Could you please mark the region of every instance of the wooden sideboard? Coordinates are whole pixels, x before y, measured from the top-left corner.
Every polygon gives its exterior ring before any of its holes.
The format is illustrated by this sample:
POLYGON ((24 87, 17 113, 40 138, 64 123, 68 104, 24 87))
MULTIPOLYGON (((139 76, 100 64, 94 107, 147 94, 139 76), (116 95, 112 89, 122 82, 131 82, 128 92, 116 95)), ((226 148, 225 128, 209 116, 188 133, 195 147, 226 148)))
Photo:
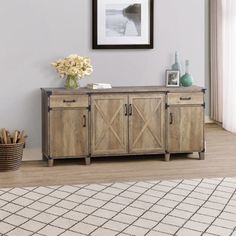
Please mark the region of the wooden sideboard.
POLYGON ((48 161, 49 166, 52 166, 54 159, 69 158, 85 158, 86 164, 89 164, 91 157, 100 156, 117 156, 155 154, 165 154, 165 160, 169 161, 171 153, 186 153, 199 152, 199 159, 204 159, 205 148, 204 127, 204 112, 205 106, 204 97, 205 89, 198 86, 174 88, 155 86, 147 86, 143 87, 116 87, 111 89, 93 90, 82 88, 74 90, 69 90, 61 88, 42 88, 42 149, 43 159, 48 161))

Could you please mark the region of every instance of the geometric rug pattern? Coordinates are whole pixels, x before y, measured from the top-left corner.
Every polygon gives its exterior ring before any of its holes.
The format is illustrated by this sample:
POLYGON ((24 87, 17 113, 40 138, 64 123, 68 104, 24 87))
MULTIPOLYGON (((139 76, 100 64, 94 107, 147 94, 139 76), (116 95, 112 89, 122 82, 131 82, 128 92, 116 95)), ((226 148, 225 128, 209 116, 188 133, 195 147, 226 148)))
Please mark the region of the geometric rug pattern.
POLYGON ((209 236, 215 235, 228 236, 236 236, 236 178, 213 178, 211 179, 202 179, 159 181, 129 182, 80 185, 73 185, 38 187, 10 188, 4 188, 0 189, 0 235, 17 236, 39 235, 54 236, 58 235, 67 236, 82 236, 86 235, 97 236, 111 236, 115 235, 124 236, 134 235, 161 236, 175 235, 182 236, 196 236, 200 235, 209 236))

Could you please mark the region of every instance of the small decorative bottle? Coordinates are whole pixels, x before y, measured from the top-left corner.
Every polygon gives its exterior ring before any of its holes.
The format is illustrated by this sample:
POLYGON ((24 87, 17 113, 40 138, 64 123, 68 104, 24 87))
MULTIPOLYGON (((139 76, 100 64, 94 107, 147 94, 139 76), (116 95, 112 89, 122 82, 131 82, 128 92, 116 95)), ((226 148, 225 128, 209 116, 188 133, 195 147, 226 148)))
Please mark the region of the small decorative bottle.
POLYGON ((185 74, 181 77, 180 82, 182 86, 187 87, 192 86, 193 82, 193 80, 192 76, 189 72, 189 60, 186 60, 185 67, 185 74))
POLYGON ((180 74, 181 77, 182 73, 182 70, 181 65, 179 61, 179 54, 176 50, 175 55, 175 62, 172 66, 172 69, 175 70, 179 70, 180 74))

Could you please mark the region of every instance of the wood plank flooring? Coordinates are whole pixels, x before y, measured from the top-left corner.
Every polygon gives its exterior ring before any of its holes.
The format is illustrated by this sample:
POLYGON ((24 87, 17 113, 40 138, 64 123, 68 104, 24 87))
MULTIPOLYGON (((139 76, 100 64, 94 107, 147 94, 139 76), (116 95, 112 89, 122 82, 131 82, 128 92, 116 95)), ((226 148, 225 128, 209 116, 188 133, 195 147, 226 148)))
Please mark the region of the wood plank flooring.
POLYGON ((114 157, 98 158, 92 159, 92 164, 86 167, 83 160, 56 160, 53 168, 48 168, 46 162, 40 161, 35 161, 23 162, 22 166, 19 170, 14 172, 0 173, 0 187, 33 186, 58 185, 71 184, 91 183, 112 182, 132 181, 153 180, 195 178, 218 177, 229 177, 236 176, 236 135, 226 131, 216 124, 212 124, 206 126, 206 139, 207 143, 206 150, 206 160, 202 161, 198 160, 198 154, 188 155, 182 155, 172 156, 170 162, 164 162, 164 156, 160 155, 148 157, 114 157))

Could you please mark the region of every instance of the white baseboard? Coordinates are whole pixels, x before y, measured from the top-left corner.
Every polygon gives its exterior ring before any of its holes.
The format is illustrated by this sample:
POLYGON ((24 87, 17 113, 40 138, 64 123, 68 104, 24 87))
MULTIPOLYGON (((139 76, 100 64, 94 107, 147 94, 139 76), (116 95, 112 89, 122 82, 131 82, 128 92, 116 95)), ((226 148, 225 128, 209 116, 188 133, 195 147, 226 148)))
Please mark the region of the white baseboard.
POLYGON ((216 123, 207 115, 205 115, 205 123, 216 123))
POLYGON ((41 148, 27 148, 27 146, 24 150, 23 159, 21 160, 25 161, 40 160, 42 160, 41 148))

